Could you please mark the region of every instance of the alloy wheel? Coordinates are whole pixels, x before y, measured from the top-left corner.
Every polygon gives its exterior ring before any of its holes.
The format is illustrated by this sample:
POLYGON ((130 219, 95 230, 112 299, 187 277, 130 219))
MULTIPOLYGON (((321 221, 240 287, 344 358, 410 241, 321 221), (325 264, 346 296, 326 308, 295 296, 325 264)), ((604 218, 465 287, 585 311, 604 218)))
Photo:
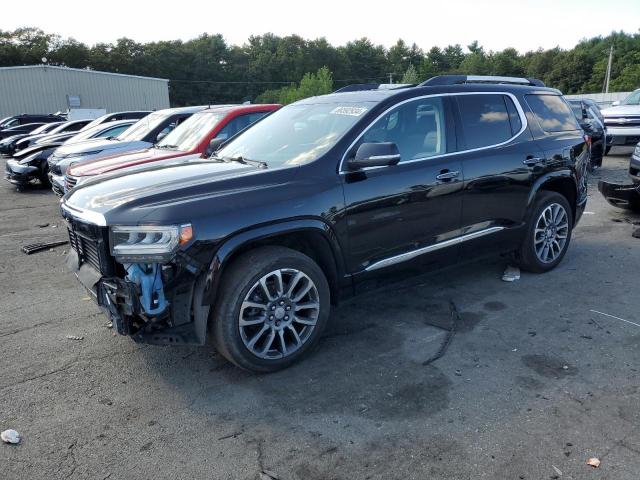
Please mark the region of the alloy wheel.
POLYGON ((557 203, 552 203, 545 208, 537 219, 534 234, 534 246, 537 258, 544 263, 551 263, 558 259, 564 250, 566 245, 569 232, 568 214, 563 206, 557 203))
POLYGON ((247 349, 254 355, 263 359, 275 359, 287 357, 297 351, 309 340, 318 320, 320 305, 318 289, 309 276, 297 269, 288 268, 275 270, 261 277, 250 289, 241 304, 238 323, 242 341, 247 349))

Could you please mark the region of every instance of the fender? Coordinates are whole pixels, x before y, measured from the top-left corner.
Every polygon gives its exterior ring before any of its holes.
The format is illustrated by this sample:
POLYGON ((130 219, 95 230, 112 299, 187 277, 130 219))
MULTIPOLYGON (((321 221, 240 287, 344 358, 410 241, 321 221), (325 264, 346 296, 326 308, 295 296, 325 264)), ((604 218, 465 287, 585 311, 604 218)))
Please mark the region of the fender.
POLYGON ((214 304, 218 287, 219 280, 230 257, 240 248, 250 242, 258 241, 285 234, 303 231, 311 231, 320 233, 327 242, 334 260, 338 280, 345 278, 345 264, 342 249, 335 233, 329 224, 323 220, 316 218, 298 218, 284 221, 268 225, 255 227, 235 234, 223 241, 216 251, 210 264, 206 276, 206 280, 203 303, 207 305, 214 304))
MULTIPOLYGON (((567 178, 571 180, 576 190, 576 194, 578 195, 578 191, 576 179, 574 173, 569 169, 563 169, 547 173, 537 179, 530 190, 527 202, 527 211, 530 211, 530 208, 534 202, 537 194, 543 185, 548 182, 554 180, 567 178)), ((577 197, 575 201, 579 201, 577 197)))

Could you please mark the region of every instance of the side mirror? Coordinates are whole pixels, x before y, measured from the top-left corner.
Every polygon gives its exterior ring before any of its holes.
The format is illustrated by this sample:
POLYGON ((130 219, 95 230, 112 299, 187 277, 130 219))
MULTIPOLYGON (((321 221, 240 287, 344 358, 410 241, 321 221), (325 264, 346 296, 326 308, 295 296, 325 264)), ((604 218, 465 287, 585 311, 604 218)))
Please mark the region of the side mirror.
POLYGON ((211 155, 227 140, 227 136, 226 135, 223 135, 216 137, 211 140, 205 151, 205 157, 209 157, 211 155))
POLYGON ((620 101, 616 101, 612 102, 611 106, 618 106, 620 105, 620 101))
POLYGON ((348 160, 347 165, 350 170, 357 170, 369 167, 386 166, 396 165, 400 162, 401 156, 396 144, 391 142, 383 142, 379 143, 364 143, 360 145, 356 152, 354 157, 348 160))

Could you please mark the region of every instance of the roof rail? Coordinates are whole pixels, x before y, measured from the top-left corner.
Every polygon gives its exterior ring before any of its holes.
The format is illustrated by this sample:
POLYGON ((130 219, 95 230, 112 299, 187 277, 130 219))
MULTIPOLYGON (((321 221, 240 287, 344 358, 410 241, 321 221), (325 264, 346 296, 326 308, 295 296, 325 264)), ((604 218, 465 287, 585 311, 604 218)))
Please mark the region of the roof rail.
POLYGON ((362 84, 353 84, 345 86, 333 92, 334 93, 339 93, 359 91, 374 90, 393 90, 411 87, 416 86, 415 84, 390 84, 368 83, 362 84))
POLYGON ((466 75, 441 75, 430 78, 418 86, 430 86, 449 85, 471 83, 509 84, 535 86, 540 87, 545 87, 545 84, 541 80, 533 78, 498 76, 466 75))

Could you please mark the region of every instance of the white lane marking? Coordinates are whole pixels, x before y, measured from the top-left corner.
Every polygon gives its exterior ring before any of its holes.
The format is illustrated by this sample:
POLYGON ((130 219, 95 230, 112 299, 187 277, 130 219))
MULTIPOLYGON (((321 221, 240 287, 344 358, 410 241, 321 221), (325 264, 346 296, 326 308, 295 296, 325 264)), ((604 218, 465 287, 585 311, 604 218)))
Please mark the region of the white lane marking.
POLYGON ((596 313, 605 316, 612 318, 631 324, 635 326, 640 327, 640 324, 612 315, 594 310, 590 310, 590 312, 596 313))

